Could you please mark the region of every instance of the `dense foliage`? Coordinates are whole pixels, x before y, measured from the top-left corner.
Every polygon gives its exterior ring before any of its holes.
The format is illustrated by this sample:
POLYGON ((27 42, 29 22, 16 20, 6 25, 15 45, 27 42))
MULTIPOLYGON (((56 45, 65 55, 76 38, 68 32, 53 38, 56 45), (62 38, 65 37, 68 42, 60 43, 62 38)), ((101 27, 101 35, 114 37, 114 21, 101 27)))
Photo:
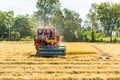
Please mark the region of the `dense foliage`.
POLYGON ((28 15, 23 16, 25 15, 19 15, 15 17, 14 16, 14 12, 12 11, 4 12, 0 11, 0 39, 3 40, 20 40, 24 38, 29 38, 33 36, 35 29, 32 17, 31 17, 28 15))
POLYGON ((80 14, 70 10, 66 8, 62 10, 61 7, 59 0, 38 0, 36 4, 36 6, 38 10, 35 12, 34 12, 32 16, 26 15, 19 15, 15 17, 14 16, 14 12, 12 11, 4 12, 0 11, 0 38, 3 40, 7 39, 10 40, 19 40, 24 39, 29 37, 29 38, 33 36, 36 29, 37 28, 41 26, 42 28, 46 22, 50 26, 55 27, 61 35, 62 36, 64 41, 89 41, 96 42, 94 41, 104 42, 102 41, 116 42, 120 41, 120 4, 118 3, 113 3, 105 2, 98 4, 94 3, 92 4, 88 14, 86 15, 87 19, 84 21, 80 18, 80 14))

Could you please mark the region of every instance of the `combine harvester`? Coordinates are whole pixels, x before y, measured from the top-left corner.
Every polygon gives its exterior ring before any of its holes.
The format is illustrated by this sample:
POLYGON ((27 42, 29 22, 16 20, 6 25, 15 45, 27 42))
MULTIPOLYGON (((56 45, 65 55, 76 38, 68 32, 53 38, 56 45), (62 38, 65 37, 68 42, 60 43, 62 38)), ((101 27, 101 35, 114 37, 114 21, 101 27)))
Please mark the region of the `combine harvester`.
POLYGON ((49 28, 48 26, 44 26, 44 28, 37 29, 37 33, 34 37, 34 44, 36 48, 36 52, 35 56, 55 56, 62 55, 66 55, 65 50, 66 52, 66 47, 65 46, 61 46, 59 45, 60 43, 60 34, 59 36, 57 32, 56 34, 56 30, 53 28, 49 28))

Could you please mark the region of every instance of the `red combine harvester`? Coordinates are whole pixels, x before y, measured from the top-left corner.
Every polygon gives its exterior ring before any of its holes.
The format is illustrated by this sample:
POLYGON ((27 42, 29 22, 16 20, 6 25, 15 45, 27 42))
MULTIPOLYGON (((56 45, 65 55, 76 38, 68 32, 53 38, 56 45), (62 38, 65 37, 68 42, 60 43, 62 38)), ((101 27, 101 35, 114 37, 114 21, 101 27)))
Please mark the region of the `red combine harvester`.
POLYGON ((52 56, 61 55, 65 55, 66 48, 64 47, 66 46, 61 46, 59 45, 60 41, 60 35, 58 35, 58 32, 57 34, 54 28, 43 27, 45 28, 37 29, 37 33, 34 37, 34 44, 36 48, 36 55, 41 56, 52 56))

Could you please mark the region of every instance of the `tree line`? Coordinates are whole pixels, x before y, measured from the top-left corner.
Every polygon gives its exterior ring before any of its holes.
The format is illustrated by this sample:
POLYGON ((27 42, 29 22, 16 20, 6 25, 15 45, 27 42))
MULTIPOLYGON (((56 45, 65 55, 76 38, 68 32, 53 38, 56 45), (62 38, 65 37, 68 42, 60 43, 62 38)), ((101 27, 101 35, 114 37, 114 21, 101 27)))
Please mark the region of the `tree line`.
POLYGON ((43 27, 45 22, 46 23, 50 25, 49 26, 56 28, 64 41, 68 41, 72 42, 73 41, 81 41, 102 42, 107 41, 112 42, 116 42, 120 41, 120 4, 118 3, 113 3, 105 2, 98 4, 95 3, 91 4, 91 8, 89 9, 89 13, 85 16, 88 18, 84 21, 81 19, 80 14, 65 8, 62 11, 61 6, 59 0, 38 0, 36 4, 36 6, 38 10, 31 15, 19 15, 15 17, 14 16, 14 12, 12 11, 4 12, 0 11, 0 39, 2 40, 6 39, 11 40, 19 40, 23 39, 32 38, 36 31, 36 30, 39 26, 43 27))
POLYGON ((35 27, 32 17, 31 17, 28 15, 19 15, 15 17, 14 16, 14 12, 12 11, 4 12, 0 11, 0 39, 3 40, 20 40, 25 38, 29 36, 30 37, 32 37, 34 33, 34 28, 35 30, 34 26, 35 27))

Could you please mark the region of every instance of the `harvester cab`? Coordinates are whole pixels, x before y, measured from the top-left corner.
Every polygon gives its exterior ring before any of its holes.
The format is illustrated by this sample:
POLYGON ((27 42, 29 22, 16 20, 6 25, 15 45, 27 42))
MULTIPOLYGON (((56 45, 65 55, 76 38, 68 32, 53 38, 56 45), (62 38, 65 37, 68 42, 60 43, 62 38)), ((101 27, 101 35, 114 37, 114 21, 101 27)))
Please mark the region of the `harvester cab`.
POLYGON ((54 28, 45 27, 43 28, 37 29, 37 32, 35 36, 34 37, 34 44, 36 48, 36 55, 41 56, 50 56, 65 55, 66 54, 65 51, 66 51, 66 47, 65 46, 61 46, 59 45, 60 43, 60 35, 58 35, 58 32, 57 34, 54 28))

